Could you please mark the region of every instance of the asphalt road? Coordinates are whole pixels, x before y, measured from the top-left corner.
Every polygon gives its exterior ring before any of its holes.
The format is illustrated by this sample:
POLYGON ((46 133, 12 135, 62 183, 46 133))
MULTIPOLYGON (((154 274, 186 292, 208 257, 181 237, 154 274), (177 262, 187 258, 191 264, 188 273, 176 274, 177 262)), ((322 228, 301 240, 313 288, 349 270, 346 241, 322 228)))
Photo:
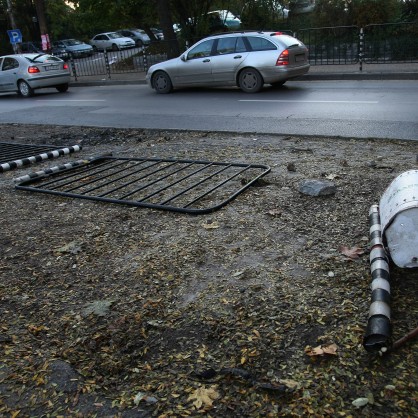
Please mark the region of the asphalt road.
POLYGON ((146 85, 117 85, 73 87, 65 94, 59 94, 53 89, 39 90, 35 97, 24 99, 14 95, 0 95, 0 123, 28 123, 138 128, 225 131, 284 134, 289 135, 316 135, 367 138, 367 137, 418 140, 418 83, 413 80, 386 80, 382 81, 366 80, 350 81, 335 80, 331 81, 290 81, 281 89, 266 87, 261 93, 253 95, 246 94, 237 89, 201 89, 177 91, 169 95, 158 95, 146 85))

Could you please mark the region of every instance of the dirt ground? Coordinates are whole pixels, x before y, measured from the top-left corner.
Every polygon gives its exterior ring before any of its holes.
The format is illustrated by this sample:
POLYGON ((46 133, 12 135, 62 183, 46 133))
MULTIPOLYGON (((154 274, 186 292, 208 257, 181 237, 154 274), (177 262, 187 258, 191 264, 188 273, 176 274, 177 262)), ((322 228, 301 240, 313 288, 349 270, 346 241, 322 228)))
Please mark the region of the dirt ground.
MULTIPOLYGON (((362 344, 370 305, 370 270, 368 256, 368 212, 398 173, 417 168, 418 142, 241 134, 136 130, 12 124, 0 126, 0 142, 62 146, 82 144, 84 148, 78 153, 0 174, 1 216, 0 243, 0 417, 186 417, 190 416, 233 417, 322 416, 407 417, 418 416, 418 360, 416 339, 384 356, 365 352, 362 344), (223 208, 210 214, 193 215, 15 190, 13 179, 27 173, 109 152, 122 157, 156 157, 264 164, 271 166, 271 172, 223 208), (302 194, 298 188, 303 179, 328 179, 336 185, 336 194, 314 197, 302 194), (342 246, 361 254, 357 260, 342 253, 342 246), (318 345, 330 353, 313 355, 318 345)), ((418 308, 418 271, 391 268, 393 340, 399 339, 417 326, 418 308)))

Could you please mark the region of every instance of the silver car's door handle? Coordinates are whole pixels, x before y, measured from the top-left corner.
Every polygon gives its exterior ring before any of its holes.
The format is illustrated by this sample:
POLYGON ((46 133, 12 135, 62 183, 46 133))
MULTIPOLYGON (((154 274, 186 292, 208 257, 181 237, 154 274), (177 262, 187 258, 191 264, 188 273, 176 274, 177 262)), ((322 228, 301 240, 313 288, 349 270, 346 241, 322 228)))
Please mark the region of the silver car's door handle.
POLYGON ((203 63, 210 62, 210 59, 206 59, 202 61, 205 62, 203 63))
POLYGON ((240 55, 238 55, 233 58, 235 59, 239 59, 243 57, 240 55))

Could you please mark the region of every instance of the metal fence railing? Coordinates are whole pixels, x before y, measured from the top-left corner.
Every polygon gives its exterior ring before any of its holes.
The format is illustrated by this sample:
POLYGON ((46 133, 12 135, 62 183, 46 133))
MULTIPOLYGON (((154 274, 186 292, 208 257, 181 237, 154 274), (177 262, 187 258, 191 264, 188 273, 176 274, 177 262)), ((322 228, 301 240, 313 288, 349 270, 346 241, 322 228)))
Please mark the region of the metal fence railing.
POLYGON ((356 26, 345 26, 301 29, 294 35, 309 47, 309 57, 311 65, 343 64, 364 63, 407 63, 418 62, 418 22, 404 22, 400 23, 366 25, 363 29, 356 26))
POLYGON ((330 27, 302 29, 296 32, 295 36, 305 44, 309 50, 309 60, 312 65, 337 64, 352 64, 358 62, 359 58, 359 30, 357 26, 338 26, 336 27, 330 27))
MULTIPOLYGON (((362 64, 371 63, 375 64, 384 63, 407 63, 418 62, 418 22, 406 22, 402 23, 366 25, 363 29, 356 26, 343 26, 300 29, 293 35, 306 44, 309 50, 309 58, 311 65, 326 65, 359 64, 362 71, 362 64)), ((144 48, 136 48, 120 51, 109 51, 97 52, 93 56, 79 59, 70 59, 71 74, 76 79, 85 76, 102 75, 109 78, 114 74, 145 72, 152 64, 166 60, 168 55, 169 42, 157 41, 144 48)))
POLYGON ((80 77, 87 76, 102 75, 111 79, 112 74, 133 73, 146 71, 152 64, 163 61, 167 59, 167 54, 165 51, 165 46, 162 42, 158 42, 158 51, 151 45, 146 48, 136 48, 117 51, 106 51, 96 52, 92 57, 78 58, 70 58, 70 62, 71 74, 76 80, 80 77))
POLYGON ((410 62, 418 62, 418 22, 405 22, 407 23, 385 24, 375 24, 364 26, 364 59, 366 63, 410 62))

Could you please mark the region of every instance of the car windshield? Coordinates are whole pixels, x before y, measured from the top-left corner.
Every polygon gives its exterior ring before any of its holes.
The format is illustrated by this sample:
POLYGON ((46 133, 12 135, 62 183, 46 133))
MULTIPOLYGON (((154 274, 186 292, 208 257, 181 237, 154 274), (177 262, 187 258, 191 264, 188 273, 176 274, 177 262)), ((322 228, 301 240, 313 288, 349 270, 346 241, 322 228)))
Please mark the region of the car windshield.
POLYGON ((111 33, 109 33, 107 34, 110 39, 115 39, 123 37, 119 34, 115 32, 111 33))
POLYGON ((71 46, 78 45, 82 44, 82 42, 74 39, 69 39, 71 40, 63 41, 66 45, 71 46))

